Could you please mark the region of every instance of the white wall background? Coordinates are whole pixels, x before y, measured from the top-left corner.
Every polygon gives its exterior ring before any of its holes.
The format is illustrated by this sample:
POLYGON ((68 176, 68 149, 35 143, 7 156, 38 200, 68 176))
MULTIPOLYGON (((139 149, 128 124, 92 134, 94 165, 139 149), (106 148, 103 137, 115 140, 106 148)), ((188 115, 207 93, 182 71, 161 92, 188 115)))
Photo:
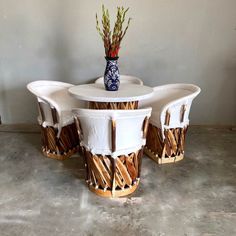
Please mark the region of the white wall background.
POLYGON ((3 123, 19 123, 36 122, 37 111, 35 99, 26 89, 26 84, 33 80, 46 79, 64 81, 77 84, 88 82, 103 74, 105 65, 103 44, 95 28, 95 12, 101 13, 101 4, 103 3, 114 13, 118 4, 131 7, 129 13, 133 20, 121 46, 119 64, 121 73, 136 75, 143 79, 145 84, 153 86, 169 83, 183 82, 198 84, 202 89, 202 94, 194 101, 190 118, 192 124, 236 124, 236 0, 230 0, 106 0, 102 1, 92 0, 0 0, 0 113, 3 123))

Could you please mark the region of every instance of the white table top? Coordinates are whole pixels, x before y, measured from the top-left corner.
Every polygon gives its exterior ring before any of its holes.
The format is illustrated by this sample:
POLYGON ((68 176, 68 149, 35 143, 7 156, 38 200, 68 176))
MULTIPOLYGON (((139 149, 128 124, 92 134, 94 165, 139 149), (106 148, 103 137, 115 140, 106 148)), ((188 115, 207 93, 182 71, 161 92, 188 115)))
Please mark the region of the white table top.
POLYGON ((153 88, 146 86, 134 84, 120 84, 118 91, 109 91, 105 90, 105 88, 103 84, 98 84, 92 83, 94 84, 86 84, 70 87, 68 90, 70 94, 78 99, 87 101, 104 102, 124 102, 137 101, 145 99, 151 97, 151 96, 153 92, 153 88))

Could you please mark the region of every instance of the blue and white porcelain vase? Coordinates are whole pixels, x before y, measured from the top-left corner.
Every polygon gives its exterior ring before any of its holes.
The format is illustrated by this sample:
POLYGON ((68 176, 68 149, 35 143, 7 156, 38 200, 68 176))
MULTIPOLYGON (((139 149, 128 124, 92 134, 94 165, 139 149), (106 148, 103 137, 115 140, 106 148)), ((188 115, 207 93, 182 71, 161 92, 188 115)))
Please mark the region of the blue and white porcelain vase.
POLYGON ((107 62, 105 71, 104 76, 104 81, 105 89, 109 91, 117 91, 119 87, 120 83, 120 76, 118 66, 118 57, 110 58, 112 57, 105 57, 107 62))

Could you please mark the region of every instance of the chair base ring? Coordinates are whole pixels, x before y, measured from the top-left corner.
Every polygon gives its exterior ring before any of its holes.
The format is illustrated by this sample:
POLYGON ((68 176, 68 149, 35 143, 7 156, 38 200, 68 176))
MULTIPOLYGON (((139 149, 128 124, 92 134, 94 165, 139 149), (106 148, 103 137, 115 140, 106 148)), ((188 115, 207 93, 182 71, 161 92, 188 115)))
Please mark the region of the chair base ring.
POLYGON ((42 147, 42 151, 43 155, 49 158, 60 160, 64 160, 69 158, 70 157, 74 154, 78 152, 79 148, 79 147, 80 146, 76 147, 70 150, 67 151, 69 152, 65 152, 61 154, 60 152, 60 154, 54 153, 48 152, 50 151, 46 151, 45 147, 42 147))
POLYGON ((139 181, 141 180, 137 180, 136 184, 131 187, 128 188, 123 190, 116 190, 114 196, 111 191, 106 191, 99 189, 97 189, 93 186, 88 184, 88 186, 89 190, 99 196, 103 197, 112 198, 117 197, 121 197, 129 195, 133 193, 137 188, 139 184, 139 181))
POLYGON ((160 157, 156 154, 146 147, 144 147, 144 153, 151 159, 157 163, 160 164, 174 163, 180 161, 184 158, 184 154, 180 154, 176 156, 172 157, 160 157))

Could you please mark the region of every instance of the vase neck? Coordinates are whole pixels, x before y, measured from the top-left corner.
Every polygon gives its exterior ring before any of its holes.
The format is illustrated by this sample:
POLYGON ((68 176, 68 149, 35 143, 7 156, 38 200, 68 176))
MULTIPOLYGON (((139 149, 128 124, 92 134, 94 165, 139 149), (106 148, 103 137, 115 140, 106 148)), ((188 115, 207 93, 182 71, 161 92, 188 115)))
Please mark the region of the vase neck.
POLYGON ((108 61, 117 61, 119 57, 106 57, 104 58, 108 61))

